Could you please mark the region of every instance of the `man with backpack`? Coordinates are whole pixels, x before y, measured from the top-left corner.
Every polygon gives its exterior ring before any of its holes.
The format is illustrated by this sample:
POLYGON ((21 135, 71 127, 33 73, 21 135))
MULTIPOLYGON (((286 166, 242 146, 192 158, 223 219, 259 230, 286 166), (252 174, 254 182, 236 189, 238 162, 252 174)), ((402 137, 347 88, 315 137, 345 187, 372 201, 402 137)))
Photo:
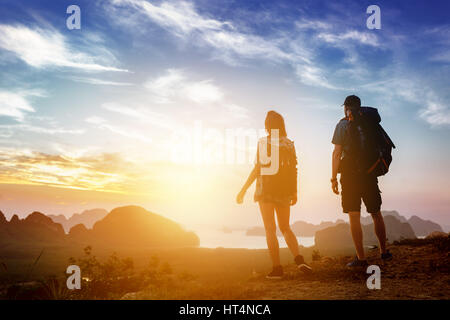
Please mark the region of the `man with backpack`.
POLYGON ((389 137, 380 125, 381 119, 376 108, 361 107, 360 97, 353 95, 346 97, 344 103, 345 113, 345 118, 341 119, 335 129, 332 141, 334 148, 332 159, 332 176, 331 181, 333 193, 339 194, 337 174, 340 173, 341 192, 343 212, 348 214, 352 238, 355 246, 357 257, 346 266, 351 267, 363 267, 367 266, 364 250, 362 229, 360 219, 361 199, 364 203, 368 212, 372 217, 375 231, 378 241, 382 260, 392 260, 392 255, 386 248, 386 234, 384 221, 380 210, 382 202, 377 177, 388 172, 389 166, 392 160, 391 151, 395 147, 389 137))

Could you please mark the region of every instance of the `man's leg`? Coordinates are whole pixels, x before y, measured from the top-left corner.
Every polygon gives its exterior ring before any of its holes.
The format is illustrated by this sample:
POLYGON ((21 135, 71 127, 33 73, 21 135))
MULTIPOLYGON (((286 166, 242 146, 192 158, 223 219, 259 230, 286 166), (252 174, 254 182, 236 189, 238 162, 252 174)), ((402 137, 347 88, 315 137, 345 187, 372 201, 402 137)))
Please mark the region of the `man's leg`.
POLYGON ((356 251, 358 259, 361 260, 365 260, 365 256, 363 244, 363 236, 361 224, 360 219, 360 212, 349 212, 348 214, 349 216, 350 226, 352 237, 356 251))
POLYGON ((386 233, 384 220, 382 215, 381 212, 379 212, 375 214, 372 214, 372 217, 374 225, 374 230, 379 242, 380 250, 381 255, 386 253, 386 233))

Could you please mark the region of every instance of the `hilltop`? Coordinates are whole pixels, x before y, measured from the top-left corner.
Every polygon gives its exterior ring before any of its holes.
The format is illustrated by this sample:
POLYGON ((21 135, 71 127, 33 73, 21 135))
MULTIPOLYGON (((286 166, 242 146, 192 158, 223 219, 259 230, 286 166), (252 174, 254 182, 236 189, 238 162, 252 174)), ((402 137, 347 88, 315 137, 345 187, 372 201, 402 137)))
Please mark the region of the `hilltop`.
POLYGON ((75 213, 68 218, 63 215, 48 215, 53 221, 62 225, 66 233, 68 233, 70 229, 74 226, 79 224, 83 224, 87 228, 89 229, 93 227, 94 223, 104 218, 108 213, 106 209, 94 209, 86 210, 81 213, 75 213))
MULTIPOLYGON (((20 220, 16 214, 8 222, 0 210, 0 239, 3 246, 10 245, 17 246, 23 244, 38 246, 67 245, 78 244, 112 246, 119 245, 126 246, 131 245, 135 247, 148 247, 199 246, 199 240, 195 233, 184 230, 178 223, 159 215, 148 211, 140 207, 134 206, 127 206, 114 209, 103 218, 95 223, 91 230, 83 224, 78 224, 70 229, 69 234, 65 234, 62 225, 53 221, 49 216, 39 212, 35 212, 20 220)), ((99 215, 104 212, 94 211, 99 215)))

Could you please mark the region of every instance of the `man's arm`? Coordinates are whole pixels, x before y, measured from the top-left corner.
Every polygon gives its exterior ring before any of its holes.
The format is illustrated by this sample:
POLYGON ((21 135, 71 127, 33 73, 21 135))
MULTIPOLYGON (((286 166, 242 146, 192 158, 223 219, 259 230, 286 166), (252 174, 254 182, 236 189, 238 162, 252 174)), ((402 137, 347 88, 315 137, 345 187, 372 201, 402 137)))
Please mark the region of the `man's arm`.
POLYGON ((340 163, 342 154, 342 146, 336 143, 332 154, 332 178, 331 176, 332 189, 335 194, 339 194, 337 176, 340 163))

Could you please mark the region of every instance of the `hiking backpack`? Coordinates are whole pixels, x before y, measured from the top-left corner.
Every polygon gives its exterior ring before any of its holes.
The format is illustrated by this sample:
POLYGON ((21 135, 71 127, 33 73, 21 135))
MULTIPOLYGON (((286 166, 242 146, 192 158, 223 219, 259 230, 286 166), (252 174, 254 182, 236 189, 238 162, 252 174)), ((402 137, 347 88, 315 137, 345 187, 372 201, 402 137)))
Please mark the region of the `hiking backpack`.
MULTIPOLYGON (((263 175, 261 176, 264 192, 274 196, 279 196, 281 197, 289 195, 297 194, 297 158, 293 142, 279 144, 279 164, 277 173, 273 175, 263 175)), ((269 138, 267 150, 269 157, 271 152, 270 141, 269 138)))
POLYGON ((347 132, 349 140, 349 145, 348 154, 343 156, 351 159, 347 164, 351 166, 353 170, 362 173, 376 176, 376 177, 384 175, 389 171, 389 167, 392 161, 392 150, 395 146, 390 138, 380 124, 381 118, 376 108, 368 107, 360 107, 360 111, 353 115, 354 120, 348 122, 347 132))

